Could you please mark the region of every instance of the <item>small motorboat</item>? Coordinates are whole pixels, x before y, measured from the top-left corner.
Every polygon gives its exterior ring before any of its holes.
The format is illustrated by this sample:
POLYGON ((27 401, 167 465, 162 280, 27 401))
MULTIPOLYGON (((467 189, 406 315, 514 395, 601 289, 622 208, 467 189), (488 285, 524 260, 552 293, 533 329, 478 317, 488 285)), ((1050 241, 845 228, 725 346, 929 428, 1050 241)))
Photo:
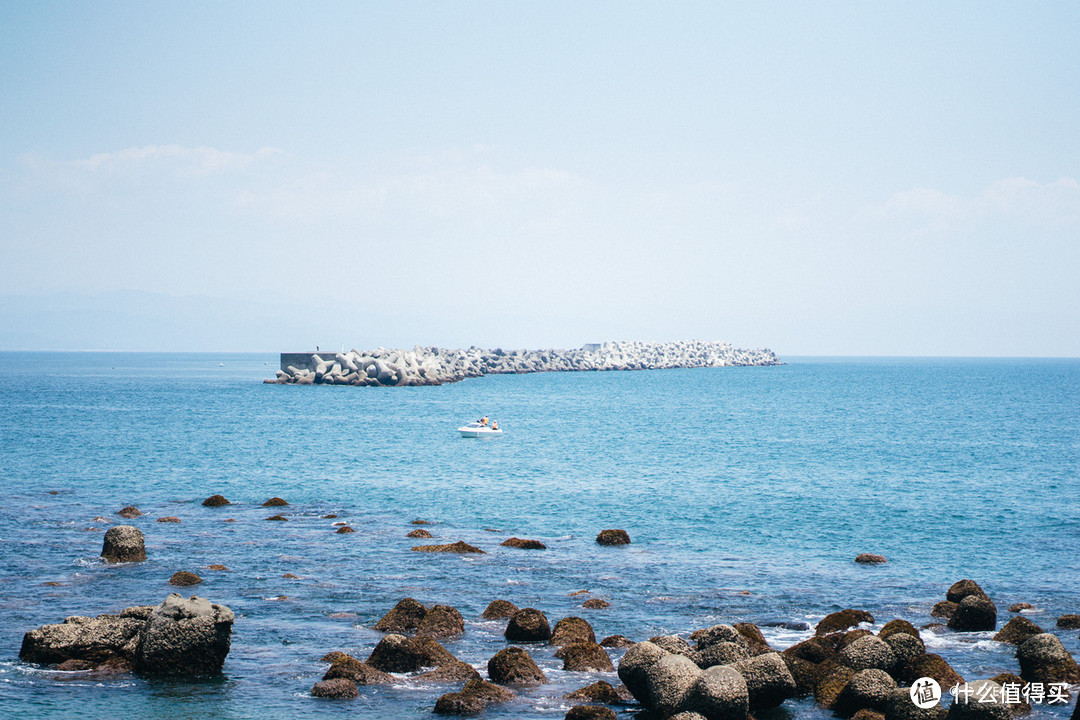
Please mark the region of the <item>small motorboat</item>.
POLYGON ((502 435, 503 431, 480 422, 474 422, 465 426, 459 427, 458 431, 462 437, 469 438, 487 438, 498 437, 502 435))

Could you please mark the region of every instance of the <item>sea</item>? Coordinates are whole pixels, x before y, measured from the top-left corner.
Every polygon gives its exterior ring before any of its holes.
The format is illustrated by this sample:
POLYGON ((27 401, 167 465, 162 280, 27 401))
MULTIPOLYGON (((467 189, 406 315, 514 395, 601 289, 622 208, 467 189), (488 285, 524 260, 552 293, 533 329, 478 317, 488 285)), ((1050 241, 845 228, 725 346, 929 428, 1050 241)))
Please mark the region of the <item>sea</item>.
MULTIPOLYGON (((503 622, 482 620, 482 611, 495 598, 542 610, 553 624, 567 615, 586 618, 599 638, 620 633, 634 640, 690 632, 719 623, 753 622, 778 651, 813 635, 813 625, 832 611, 853 607, 873 614, 872 630, 897 617, 924 627, 952 582, 974 578, 996 603, 1000 628, 1014 603, 1031 603, 1025 614, 1080 658, 1079 632, 1055 627, 1059 615, 1080 612, 1080 360, 1055 359, 785 358, 783 366, 491 376, 438 387, 370 388, 266 385, 279 364, 274 354, 6 353, 0 361, 0 718, 429 718, 437 698, 460 685, 423 683, 403 674, 391 685, 363 686, 358 700, 325 700, 309 694, 329 665, 320 658, 338 649, 364 660, 381 637, 371 626, 403 597, 454 606, 467 621, 464 635, 444 645, 480 670, 506 643, 503 622), (22 634, 41 625, 161 602, 174 590, 228 606, 236 615, 231 648, 220 679, 175 681, 67 672, 20 662, 22 634), (110 566, 99 559, 104 532, 115 524, 135 524, 146 535, 147 561, 110 566), (490 440, 462 439, 454 429, 483 415, 496 419, 506 433, 490 440), (486 551, 481 556, 412 552, 414 545, 462 540, 486 551), (626 529, 631 545, 600 547, 599 530, 626 529), (196 587, 174 588, 168 579, 182 569, 204 578, 196 587), (544 542, 544 551, 499 545, 512 536, 544 542), (885 555, 884 565, 855 564, 863 552, 885 555), (131 504, 145 515, 125 521, 116 512, 131 504), (212 509, 200 503, 215 493, 232 502, 212 509), (410 539, 420 519, 434 540, 410 539), (605 609, 582 608, 588 597, 609 601, 605 609), (262 507, 271 496, 288 500, 285 508, 262 507), (357 532, 335 533, 342 521, 357 532)), ((617 684, 615 673, 564 671, 551 646, 525 646, 551 681, 485 711, 483 718, 561 719, 572 703, 562 696, 602 678, 617 684)), ((970 681, 1018 670, 1015 647, 992 641, 993 632, 955 633, 939 627, 922 630, 925 642, 970 681)), ((830 718, 810 699, 789 700, 761 718, 830 718)), ((1068 706, 1035 705, 1032 719, 1069 717, 1075 700, 1068 706)), ((619 718, 632 718, 641 708, 632 704, 616 707, 619 718)))

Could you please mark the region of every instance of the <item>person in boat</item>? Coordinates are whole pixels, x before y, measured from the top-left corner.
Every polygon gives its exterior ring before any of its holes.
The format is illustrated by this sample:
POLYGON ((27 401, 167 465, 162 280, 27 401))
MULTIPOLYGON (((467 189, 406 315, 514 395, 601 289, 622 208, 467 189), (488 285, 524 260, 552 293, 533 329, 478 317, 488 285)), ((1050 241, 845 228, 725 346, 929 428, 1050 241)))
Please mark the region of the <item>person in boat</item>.
POLYGON ((480 425, 483 426, 487 426, 489 421, 489 419, 487 416, 483 416, 479 421, 480 425))
POLYGON ((497 421, 493 421, 491 427, 492 430, 498 430, 498 425, 497 421))

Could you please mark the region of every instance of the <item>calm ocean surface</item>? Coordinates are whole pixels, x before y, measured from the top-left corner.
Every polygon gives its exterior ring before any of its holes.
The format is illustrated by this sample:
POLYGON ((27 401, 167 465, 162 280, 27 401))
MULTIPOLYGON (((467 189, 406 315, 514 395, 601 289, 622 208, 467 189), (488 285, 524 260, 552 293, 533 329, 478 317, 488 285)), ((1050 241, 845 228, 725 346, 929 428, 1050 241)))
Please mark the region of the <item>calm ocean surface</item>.
MULTIPOLYGON (((638 641, 663 632, 684 634, 720 622, 810 622, 845 606, 869 610, 880 624, 899 616, 921 626, 955 580, 975 578, 998 604, 999 627, 1011 617, 1007 605, 1026 600, 1042 611, 1029 616, 1080 658, 1078 633, 1054 628, 1059 614, 1080 612, 1080 360, 795 359, 780 367, 495 376, 434 388, 295 387, 260 384, 276 370, 277 355, 0 354, 0 716, 25 718, 137 717, 142 718, 426 718, 447 685, 368 686, 357 701, 319 701, 308 694, 327 667, 318 658, 339 649, 364 659, 381 636, 369 627, 404 596, 456 606, 466 618, 466 635, 445 645, 479 668, 505 644, 501 623, 479 620, 483 608, 496 597, 544 610, 551 621, 580 614, 603 636, 620 633, 638 641), (223 680, 200 683, 149 681, 127 676, 96 678, 24 665, 17 657, 23 632, 70 615, 94 615, 164 600, 176 570, 192 570, 206 579, 193 592, 234 609, 237 619, 223 680), (128 521, 144 530, 149 559, 142 563, 105 567, 98 558, 105 528, 128 521), (467 541, 489 552, 481 557, 411 553, 414 518, 428 519, 437 542, 467 541), (453 428, 485 414, 497 419, 507 434, 493 441, 460 440, 453 428), (600 548, 593 539, 604 528, 626 528, 634 542, 626 548, 600 548), (511 535, 544 541, 548 551, 526 551, 498 546, 511 535), (271 495, 288 499, 288 523, 264 521, 278 510, 259 507, 271 495), (889 564, 870 568, 852 563, 860 551, 884 554, 889 564), (582 610, 580 589, 613 603, 605 610, 582 610), (335 512, 358 532, 337 536, 328 515, 335 512), (235 504, 214 510, 199 503, 217 492, 235 504), (132 503, 147 514, 131 522, 114 514, 132 503), (180 516, 181 524, 156 523, 160 516, 180 516)), ((562 672, 551 647, 528 648, 552 681, 486 713, 489 718, 561 718, 570 705, 561 695, 612 674, 562 672)), ((991 633, 942 633, 923 637, 969 680, 1018 670, 1012 647, 990 641, 991 633)), ((829 718, 809 700, 787 701, 774 717, 829 718)), ((779 650, 813 633, 765 626, 766 637, 779 650)), ((1032 718, 1066 718, 1072 709, 1042 707, 1032 718)))

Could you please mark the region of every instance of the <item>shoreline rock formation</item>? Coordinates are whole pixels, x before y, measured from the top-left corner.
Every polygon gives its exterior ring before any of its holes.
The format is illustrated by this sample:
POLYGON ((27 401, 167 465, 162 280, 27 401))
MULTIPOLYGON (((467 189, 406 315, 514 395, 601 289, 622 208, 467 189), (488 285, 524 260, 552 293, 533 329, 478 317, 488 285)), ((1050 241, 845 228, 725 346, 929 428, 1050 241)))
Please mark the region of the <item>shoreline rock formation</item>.
POLYGON ((107 665, 118 670, 131 670, 142 676, 202 676, 219 674, 229 651, 234 614, 230 609, 194 596, 186 599, 173 592, 160 605, 129 607, 118 615, 100 615, 95 618, 77 616, 69 617, 62 623, 42 626, 25 634, 19 654, 23 661, 43 665, 57 665, 71 660, 80 661, 91 667, 107 665))
POLYGON ((769 366, 782 364, 778 357, 769 349, 739 349, 722 342, 683 341, 664 343, 630 342, 607 342, 570 350, 521 350, 485 349, 473 346, 465 350, 415 346, 412 350, 378 349, 363 351, 354 349, 344 353, 281 354, 281 367, 275 378, 263 381, 272 384, 321 384, 367 386, 414 386, 439 385, 491 374, 516 374, 540 372, 635 370, 739 366, 769 366))

